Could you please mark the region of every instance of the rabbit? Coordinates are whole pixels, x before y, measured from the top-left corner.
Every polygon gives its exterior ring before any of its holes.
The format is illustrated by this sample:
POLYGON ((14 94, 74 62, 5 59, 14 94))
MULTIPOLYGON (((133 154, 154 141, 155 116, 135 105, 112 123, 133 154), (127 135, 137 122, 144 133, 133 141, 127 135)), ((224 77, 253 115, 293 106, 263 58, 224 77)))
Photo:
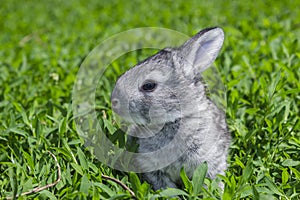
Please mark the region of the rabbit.
POLYGON ((146 153, 159 152, 145 159, 137 158, 134 164, 142 171, 141 177, 151 185, 154 190, 164 189, 169 187, 174 188, 182 187, 180 172, 183 167, 188 177, 192 177, 194 171, 202 162, 207 162, 208 171, 206 176, 213 179, 218 174, 223 174, 227 167, 227 156, 231 138, 225 119, 225 114, 211 100, 207 95, 207 90, 200 74, 209 67, 216 58, 223 44, 224 38, 224 33, 222 29, 217 27, 202 30, 179 47, 162 49, 154 55, 139 63, 119 77, 111 96, 112 110, 125 121, 129 123, 128 134, 135 138, 138 145, 137 153, 149 155, 146 153))

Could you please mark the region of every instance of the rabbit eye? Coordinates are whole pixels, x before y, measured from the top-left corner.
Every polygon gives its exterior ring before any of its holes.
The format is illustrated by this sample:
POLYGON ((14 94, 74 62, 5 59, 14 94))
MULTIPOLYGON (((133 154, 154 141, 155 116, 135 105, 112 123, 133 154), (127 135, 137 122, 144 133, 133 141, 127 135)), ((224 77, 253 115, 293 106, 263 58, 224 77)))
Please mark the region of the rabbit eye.
POLYGON ((145 81, 141 88, 143 92, 144 91, 147 92, 151 92, 155 90, 157 85, 157 83, 153 81, 148 81, 150 80, 146 81, 145 81))

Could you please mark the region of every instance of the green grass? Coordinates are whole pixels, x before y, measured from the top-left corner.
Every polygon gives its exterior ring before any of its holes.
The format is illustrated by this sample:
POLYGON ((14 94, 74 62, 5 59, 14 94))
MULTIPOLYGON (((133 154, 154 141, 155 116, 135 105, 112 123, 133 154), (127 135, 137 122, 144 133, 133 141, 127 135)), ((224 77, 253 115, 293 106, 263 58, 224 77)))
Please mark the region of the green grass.
MULTIPOLYGON (((256 1, 252 4, 241 1, 154 1, 150 3, 135 1, 70 1, 15 1, 2 0, 0 8, 0 169, 0 199, 24 192, 54 182, 57 178, 57 170, 55 161, 47 151, 51 151, 56 156, 61 169, 61 181, 56 185, 45 190, 20 197, 19 199, 131 199, 130 193, 114 182, 101 178, 102 173, 120 180, 132 190, 139 199, 159 198, 164 199, 179 194, 184 199, 300 199, 300 40, 300 22, 299 1, 256 1), (116 171, 101 164, 83 145, 83 140, 78 136, 73 119, 71 102, 73 85, 80 65, 89 52, 99 43, 113 34, 132 28, 149 26, 170 28, 192 36, 204 27, 217 26, 224 28, 226 37, 224 46, 216 62, 227 90, 227 119, 233 138, 229 159, 229 168, 225 177, 218 177, 226 183, 224 193, 217 188, 217 180, 203 180, 206 187, 202 187, 202 179, 206 168, 204 164, 196 170, 194 178, 190 180, 182 173, 185 188, 181 190, 171 189, 156 192, 152 191, 147 183, 141 183, 135 174, 116 171)), ((109 114, 109 95, 107 91, 103 95, 105 102, 100 106, 99 121, 103 118, 103 112, 109 114)), ((140 58, 131 53, 129 58, 122 58, 119 62, 129 67, 140 58)), ((111 89, 116 77, 111 77, 106 83, 111 89)), ((113 135, 115 128, 105 127, 107 134, 113 135)), ((122 66, 116 61, 115 66, 122 66)), ((108 124, 112 123, 109 117, 108 124)))

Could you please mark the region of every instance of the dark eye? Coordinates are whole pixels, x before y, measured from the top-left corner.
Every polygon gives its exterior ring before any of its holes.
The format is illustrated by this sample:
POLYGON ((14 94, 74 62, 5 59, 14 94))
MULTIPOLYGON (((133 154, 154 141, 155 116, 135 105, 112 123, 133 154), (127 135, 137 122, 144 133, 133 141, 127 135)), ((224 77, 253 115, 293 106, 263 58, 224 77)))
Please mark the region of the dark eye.
POLYGON ((155 90, 157 86, 157 83, 151 80, 146 80, 148 81, 145 81, 141 88, 143 92, 144 91, 147 92, 151 92, 155 90))

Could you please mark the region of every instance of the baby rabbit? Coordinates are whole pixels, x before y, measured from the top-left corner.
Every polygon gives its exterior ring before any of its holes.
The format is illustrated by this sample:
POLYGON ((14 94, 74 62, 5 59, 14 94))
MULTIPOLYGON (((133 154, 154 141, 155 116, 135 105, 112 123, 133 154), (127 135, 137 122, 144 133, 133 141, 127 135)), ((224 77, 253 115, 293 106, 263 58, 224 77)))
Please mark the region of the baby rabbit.
POLYGON ((181 187, 180 171, 182 167, 190 178, 197 166, 204 162, 208 163, 208 178, 215 178, 217 174, 223 174, 227 166, 226 162, 228 150, 231 138, 225 120, 225 114, 206 96, 206 88, 200 74, 212 64, 223 44, 224 34, 221 28, 208 28, 201 31, 178 48, 166 48, 162 50, 133 67, 119 78, 113 91, 111 97, 113 111, 130 124, 129 129, 129 134, 137 138, 138 148, 138 153, 145 155, 144 159, 136 158, 135 165, 142 173, 142 178, 151 184, 154 190, 169 187, 181 187))

